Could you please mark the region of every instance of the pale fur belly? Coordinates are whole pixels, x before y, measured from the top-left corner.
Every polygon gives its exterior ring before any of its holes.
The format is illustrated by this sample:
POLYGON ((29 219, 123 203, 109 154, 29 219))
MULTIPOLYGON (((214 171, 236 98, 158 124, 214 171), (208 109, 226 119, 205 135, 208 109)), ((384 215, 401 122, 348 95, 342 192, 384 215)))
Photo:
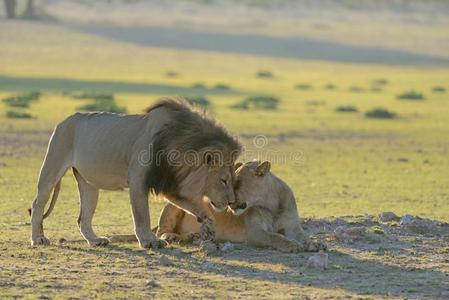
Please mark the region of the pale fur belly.
MULTIPOLYGON (((216 240, 221 242, 227 241, 237 243, 244 243, 246 240, 246 231, 244 221, 244 215, 236 216, 229 212, 219 213, 214 212, 215 220, 216 240)), ((178 229, 180 234, 185 234, 194 232, 198 233, 200 230, 200 223, 197 222, 195 217, 191 215, 186 213, 178 229)))

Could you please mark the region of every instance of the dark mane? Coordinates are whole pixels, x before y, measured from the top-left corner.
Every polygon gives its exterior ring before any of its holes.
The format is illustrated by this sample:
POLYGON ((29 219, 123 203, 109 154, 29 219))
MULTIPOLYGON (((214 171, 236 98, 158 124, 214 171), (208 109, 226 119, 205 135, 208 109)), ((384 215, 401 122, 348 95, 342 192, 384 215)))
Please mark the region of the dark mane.
POLYGON ((160 131, 156 133, 152 142, 151 165, 147 177, 147 182, 148 186, 153 193, 158 194, 176 195, 179 188, 179 183, 195 168, 200 166, 197 164, 186 163, 185 155, 190 154, 194 155, 196 153, 198 161, 202 164, 203 157, 201 157, 205 150, 217 153, 223 158, 222 163, 233 165, 234 161, 241 151, 241 146, 237 139, 231 135, 224 127, 220 125, 212 118, 207 116, 205 112, 198 111, 181 98, 164 98, 145 110, 147 114, 154 112, 155 110, 163 108, 170 116, 170 121, 162 127, 160 131))

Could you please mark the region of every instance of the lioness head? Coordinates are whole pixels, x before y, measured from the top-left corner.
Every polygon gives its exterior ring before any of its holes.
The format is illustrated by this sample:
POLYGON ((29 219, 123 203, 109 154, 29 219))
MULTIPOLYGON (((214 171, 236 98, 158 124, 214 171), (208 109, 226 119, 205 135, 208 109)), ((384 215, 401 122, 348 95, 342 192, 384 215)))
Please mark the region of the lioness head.
POLYGON ((204 186, 203 190, 203 194, 207 202, 209 202, 211 206, 214 210, 218 212, 222 212, 227 209, 228 205, 231 203, 235 203, 235 199, 233 186, 234 178, 234 170, 233 166, 225 163, 218 163, 212 158, 206 154, 206 162, 208 169, 204 186))
POLYGON ((271 168, 271 164, 268 160, 263 162, 257 161, 253 161, 242 164, 236 165, 234 189, 235 197, 235 202, 229 205, 230 208, 233 214, 240 215, 250 207, 259 202, 266 196, 266 190, 267 188, 265 179, 271 168))

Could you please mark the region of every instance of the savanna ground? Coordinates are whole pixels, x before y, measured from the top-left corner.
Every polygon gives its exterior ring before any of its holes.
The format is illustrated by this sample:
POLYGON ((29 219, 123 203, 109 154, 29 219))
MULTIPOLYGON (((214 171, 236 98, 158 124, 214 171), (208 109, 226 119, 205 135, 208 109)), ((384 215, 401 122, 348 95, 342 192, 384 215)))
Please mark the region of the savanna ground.
MULTIPOLYGON (((43 94, 27 108, 14 108, 0 101, 0 297, 5 298, 144 298, 148 297, 207 298, 247 298, 354 297, 449 298, 449 241, 446 225, 439 226, 439 231, 410 232, 396 222, 380 222, 376 215, 384 211, 392 211, 399 215, 410 214, 445 222, 449 221, 449 87, 447 17, 436 14, 431 22, 415 11, 412 20, 391 17, 389 13, 380 13, 371 21, 352 11, 345 15, 350 21, 340 22, 328 17, 326 25, 306 26, 307 16, 295 23, 299 30, 292 32, 291 19, 277 17, 263 31, 271 38, 290 36, 317 37, 350 45, 376 46, 402 51, 407 63, 394 65, 357 63, 326 56, 306 60, 282 54, 253 52, 237 53, 231 50, 189 48, 180 36, 179 47, 159 45, 120 34, 109 34, 79 24, 91 17, 82 5, 70 9, 56 4, 48 10, 63 15, 70 23, 50 23, 0 20, 0 99, 37 90, 43 94), (274 172, 286 181, 296 194, 301 215, 309 231, 326 239, 330 246, 328 269, 324 271, 306 268, 307 254, 286 254, 236 245, 234 250, 206 256, 193 246, 178 245, 156 252, 139 249, 137 244, 114 244, 104 248, 89 248, 85 242, 58 244, 58 239, 80 240, 76 222, 78 211, 77 189, 71 172, 65 176, 56 209, 44 225, 53 246, 34 248, 29 245, 30 225, 27 211, 35 194, 37 177, 51 131, 57 123, 91 100, 73 97, 91 91, 113 93, 116 102, 130 113, 138 113, 158 98, 165 95, 206 96, 210 103, 209 111, 242 140, 246 147, 242 160, 256 158, 272 160, 274 172), (230 108, 250 95, 271 95, 280 98, 278 108, 269 110, 230 108), (332 230, 342 224, 346 226, 365 226, 367 233, 351 242, 335 240, 332 230), (398 115, 392 119, 366 118, 365 112, 380 106, 398 115), (423 94, 424 100, 398 100, 397 95, 412 90, 423 94), (32 118, 20 119, 7 117, 8 111, 29 113, 32 118), (354 106, 357 112, 336 112, 338 106, 354 106), (376 19, 397 20, 391 28, 376 19), (268 71, 272 77, 256 77, 259 71, 268 71), (171 263, 160 263, 163 254, 171 263), (363 19, 363 26, 349 26, 363 19), (412 58, 423 61, 415 65, 412 58)), ((125 192, 102 192, 93 225, 99 235, 124 234, 133 232, 128 196, 125 192)), ((240 30, 231 26, 224 28, 221 17, 214 19, 209 16, 215 8, 207 6, 188 21, 179 17, 179 9, 172 15, 195 30, 205 23, 213 23, 208 29, 232 35, 240 30)), ((263 10, 246 21, 240 7, 235 17, 248 22, 245 32, 260 34, 263 10)), ((154 25, 177 29, 160 15, 157 7, 150 11, 154 25)), ((154 226, 164 202, 151 199, 151 218, 154 226)), ((125 9, 120 16, 113 10, 104 21, 128 20, 125 9)), ((118 23, 130 32, 132 25, 118 23)))

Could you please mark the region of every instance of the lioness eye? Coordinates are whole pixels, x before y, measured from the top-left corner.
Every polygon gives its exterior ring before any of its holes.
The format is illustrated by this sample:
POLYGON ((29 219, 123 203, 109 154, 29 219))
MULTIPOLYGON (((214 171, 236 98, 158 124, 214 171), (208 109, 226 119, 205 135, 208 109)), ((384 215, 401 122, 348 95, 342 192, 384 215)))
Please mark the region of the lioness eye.
POLYGON ((226 186, 227 185, 227 181, 225 179, 221 179, 221 182, 226 186))

